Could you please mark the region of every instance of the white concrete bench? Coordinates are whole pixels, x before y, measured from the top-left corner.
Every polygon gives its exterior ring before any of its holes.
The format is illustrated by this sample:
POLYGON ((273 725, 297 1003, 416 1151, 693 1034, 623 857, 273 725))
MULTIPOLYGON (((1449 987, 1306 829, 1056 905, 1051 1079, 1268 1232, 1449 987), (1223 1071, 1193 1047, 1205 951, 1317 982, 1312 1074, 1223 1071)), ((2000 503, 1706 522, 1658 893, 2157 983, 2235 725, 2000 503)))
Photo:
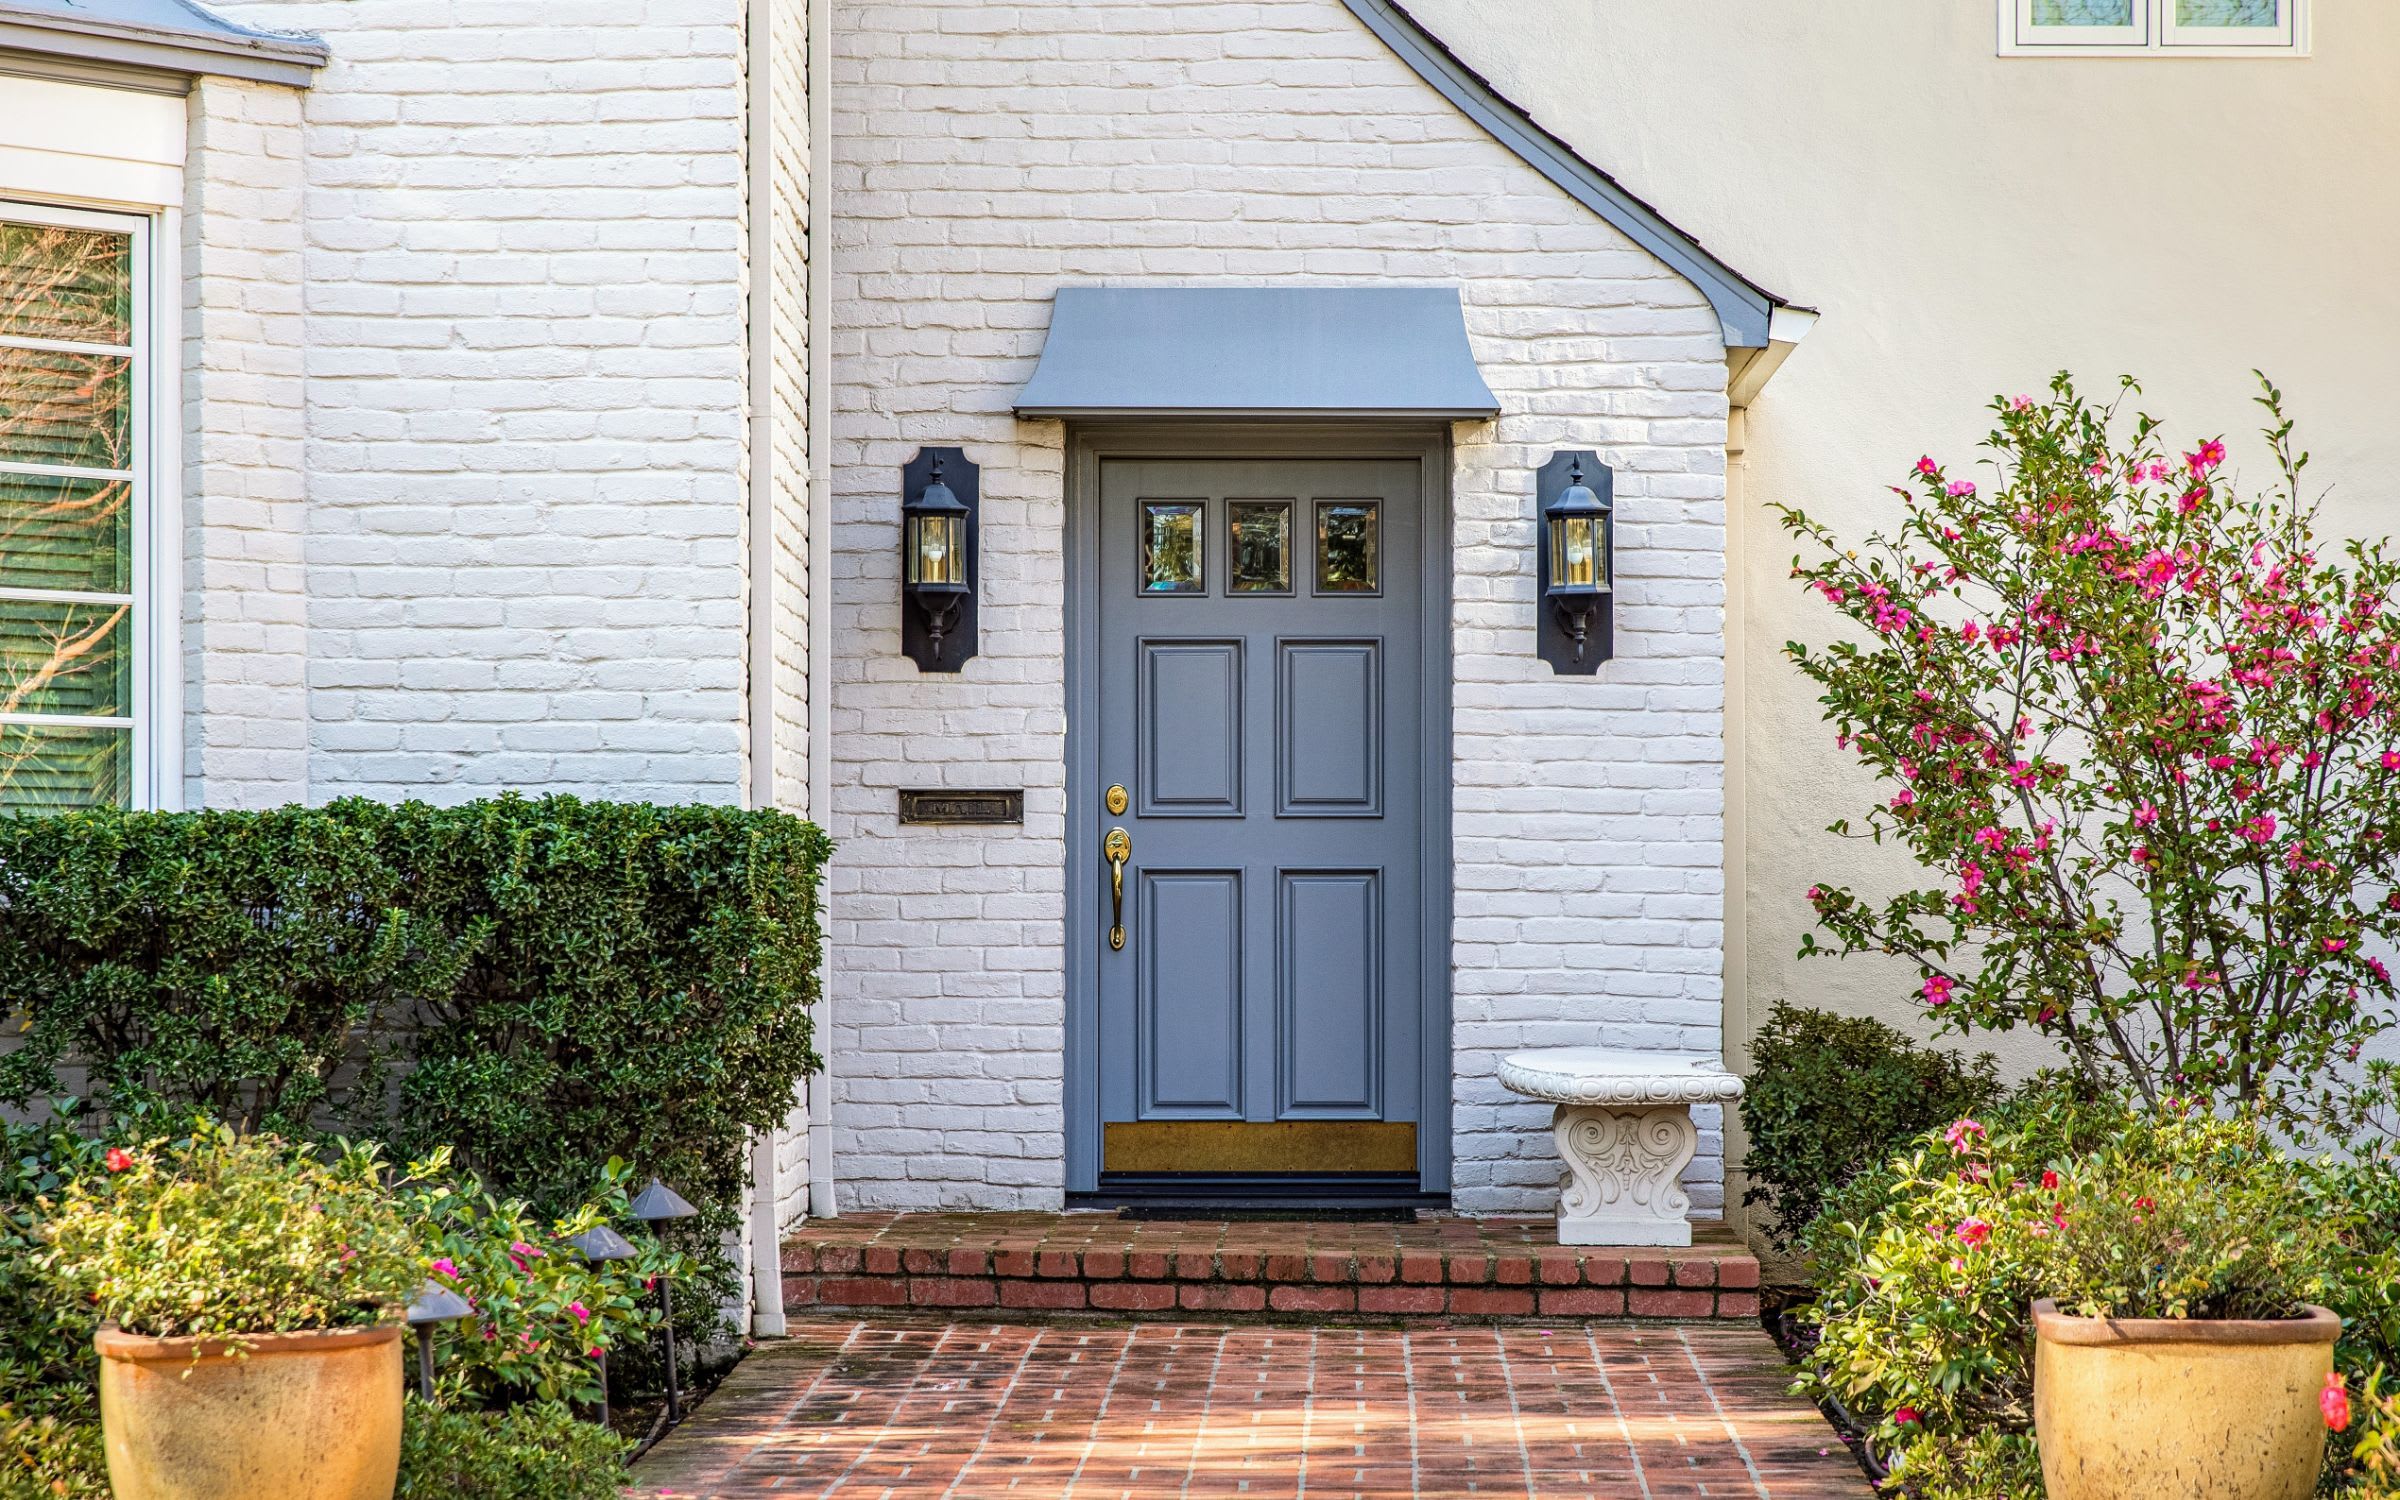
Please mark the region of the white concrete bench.
POLYGON ((1585 1046, 1528 1050, 1504 1058, 1499 1081, 1513 1092, 1554 1103, 1553 1136, 1566 1168, 1557 1216, 1559 1242, 1568 1245, 1691 1245, 1688 1199, 1679 1178, 1697 1150, 1697 1133, 1689 1112, 1693 1103, 1732 1101, 1742 1094, 1742 1081, 1711 1060, 1585 1046))

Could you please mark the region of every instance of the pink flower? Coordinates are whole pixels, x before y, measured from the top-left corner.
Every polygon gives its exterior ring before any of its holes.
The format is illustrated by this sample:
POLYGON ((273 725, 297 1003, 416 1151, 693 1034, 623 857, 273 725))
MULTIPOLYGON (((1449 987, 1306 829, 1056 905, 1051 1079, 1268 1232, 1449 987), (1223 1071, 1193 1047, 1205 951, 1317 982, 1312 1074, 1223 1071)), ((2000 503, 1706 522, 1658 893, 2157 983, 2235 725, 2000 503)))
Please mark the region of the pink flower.
POLYGON ((1971 1118, 1962 1118, 1949 1125, 1944 1132, 1944 1140, 1954 1150, 1959 1150, 1970 1137, 1979 1140, 1986 1138, 1985 1128, 1971 1118))
POLYGON ((2242 838, 2254 844, 2263 845, 2274 840, 2278 823, 2272 814, 2264 814, 2239 826, 2237 830, 2242 838))
POLYGON ((2351 1420, 2351 1411, 2342 1374, 2337 1370, 2328 1373, 2319 1401, 2320 1412, 2328 1429, 2335 1432, 2345 1431, 2351 1420))
POLYGON ((2392 750, 2385 750, 2380 757, 2381 769, 2390 770, 2400 769, 2400 751, 2392 750))
POLYGON ((2179 512, 2187 515, 2197 509, 2209 492, 2204 484, 2194 486, 2179 496, 2177 502, 2179 512))
POLYGON ((2045 1190, 2056 1190, 2060 1181, 2058 1173, 2054 1170, 2045 1170, 2042 1174, 2040 1179, 2041 1185, 2045 1190))
POLYGON ((1903 1406, 1895 1411, 1892 1415, 1893 1422, 1897 1425, 1910 1425, 1920 1422, 1920 1415, 1914 1408, 1903 1406))
POLYGON ((2159 809, 2152 803, 2145 801, 2136 809, 2134 820, 2136 827, 2148 828, 2156 825, 2160 817, 2159 809))
POLYGON ((1971 481, 1954 481, 1947 485, 1945 493, 1951 498, 1970 498, 1976 493, 1976 487, 1971 481))
POLYGON ((579 1301, 569 1303, 565 1311, 574 1316, 580 1326, 590 1320, 591 1315, 587 1308, 579 1301))
POLYGON ((121 1173, 131 1168, 134 1164, 134 1158, 122 1148, 110 1148, 103 1158, 106 1169, 111 1173, 121 1173))
POLYGON ((519 1241, 512 1243, 507 1253, 521 1272, 530 1272, 530 1259, 545 1257, 545 1252, 525 1242, 519 1241))
POLYGON ((452 1259, 445 1257, 434 1260, 429 1268, 435 1273, 449 1279, 458 1279, 460 1273, 452 1259))
POLYGON ((2329 954, 2338 954, 2346 948, 2347 944, 2346 939, 2332 938, 2323 940, 2324 951, 2329 954))
POLYGON ((1931 477, 1937 475, 1939 471, 1939 467, 1929 455, 1920 458, 1915 466, 1915 471, 1919 476, 1931 477))
POLYGON ((1989 1222, 1979 1217, 1970 1217, 1960 1222, 1955 1231, 1956 1237, 1969 1248, 1980 1246, 1989 1239, 1992 1227, 1989 1222))
POLYGON ((1923 996, 1929 1007, 1939 1008, 1951 1003, 1954 983, 1948 976, 1936 974, 1925 979, 1922 989, 1923 996))

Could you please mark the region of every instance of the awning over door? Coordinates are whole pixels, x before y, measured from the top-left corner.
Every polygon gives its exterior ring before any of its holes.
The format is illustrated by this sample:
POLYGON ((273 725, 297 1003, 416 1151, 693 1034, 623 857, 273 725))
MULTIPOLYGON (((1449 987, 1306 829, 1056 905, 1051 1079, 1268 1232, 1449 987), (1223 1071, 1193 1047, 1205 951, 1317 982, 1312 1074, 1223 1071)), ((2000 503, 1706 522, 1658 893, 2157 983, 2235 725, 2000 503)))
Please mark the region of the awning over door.
POLYGON ((1015 403, 1021 417, 1182 416, 1366 416, 1487 419, 1500 409, 1473 361, 1457 290, 1446 287, 1062 287, 1038 367, 1015 403))

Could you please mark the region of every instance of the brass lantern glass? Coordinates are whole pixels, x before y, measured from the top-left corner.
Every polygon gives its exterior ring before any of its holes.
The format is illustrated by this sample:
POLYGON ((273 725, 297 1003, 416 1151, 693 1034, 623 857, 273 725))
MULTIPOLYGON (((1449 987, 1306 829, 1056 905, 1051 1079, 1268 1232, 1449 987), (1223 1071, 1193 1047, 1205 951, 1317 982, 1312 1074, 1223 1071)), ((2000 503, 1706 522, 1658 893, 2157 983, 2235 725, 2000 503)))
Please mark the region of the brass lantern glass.
POLYGON ((1547 592, 1554 598, 1586 598, 1610 592, 1613 581, 1610 575, 1612 509, 1583 481, 1579 460, 1570 472, 1570 485, 1544 513, 1549 532, 1547 592))
POLYGON ((968 583, 967 508, 941 478, 942 463, 936 456, 927 487, 904 508, 904 582, 912 588, 964 590, 968 583))

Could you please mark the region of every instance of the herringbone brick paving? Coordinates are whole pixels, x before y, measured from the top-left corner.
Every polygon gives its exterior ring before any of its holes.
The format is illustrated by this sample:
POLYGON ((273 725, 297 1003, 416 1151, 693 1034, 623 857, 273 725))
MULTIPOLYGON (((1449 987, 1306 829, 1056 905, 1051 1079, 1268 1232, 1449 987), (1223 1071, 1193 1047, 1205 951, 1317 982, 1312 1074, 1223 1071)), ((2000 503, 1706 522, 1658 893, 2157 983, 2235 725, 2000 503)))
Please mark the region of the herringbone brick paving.
POLYGON ((937 1496, 1114 1499, 1517 1496, 1524 1500, 1867 1500, 1867 1482, 1813 1408, 1786 1393, 1790 1372, 1756 1327, 1575 1324, 1310 1328, 1252 1325, 950 1322, 906 1318, 806 1320, 744 1361, 687 1422, 634 1468, 639 1495, 924 1500, 937 1496))

